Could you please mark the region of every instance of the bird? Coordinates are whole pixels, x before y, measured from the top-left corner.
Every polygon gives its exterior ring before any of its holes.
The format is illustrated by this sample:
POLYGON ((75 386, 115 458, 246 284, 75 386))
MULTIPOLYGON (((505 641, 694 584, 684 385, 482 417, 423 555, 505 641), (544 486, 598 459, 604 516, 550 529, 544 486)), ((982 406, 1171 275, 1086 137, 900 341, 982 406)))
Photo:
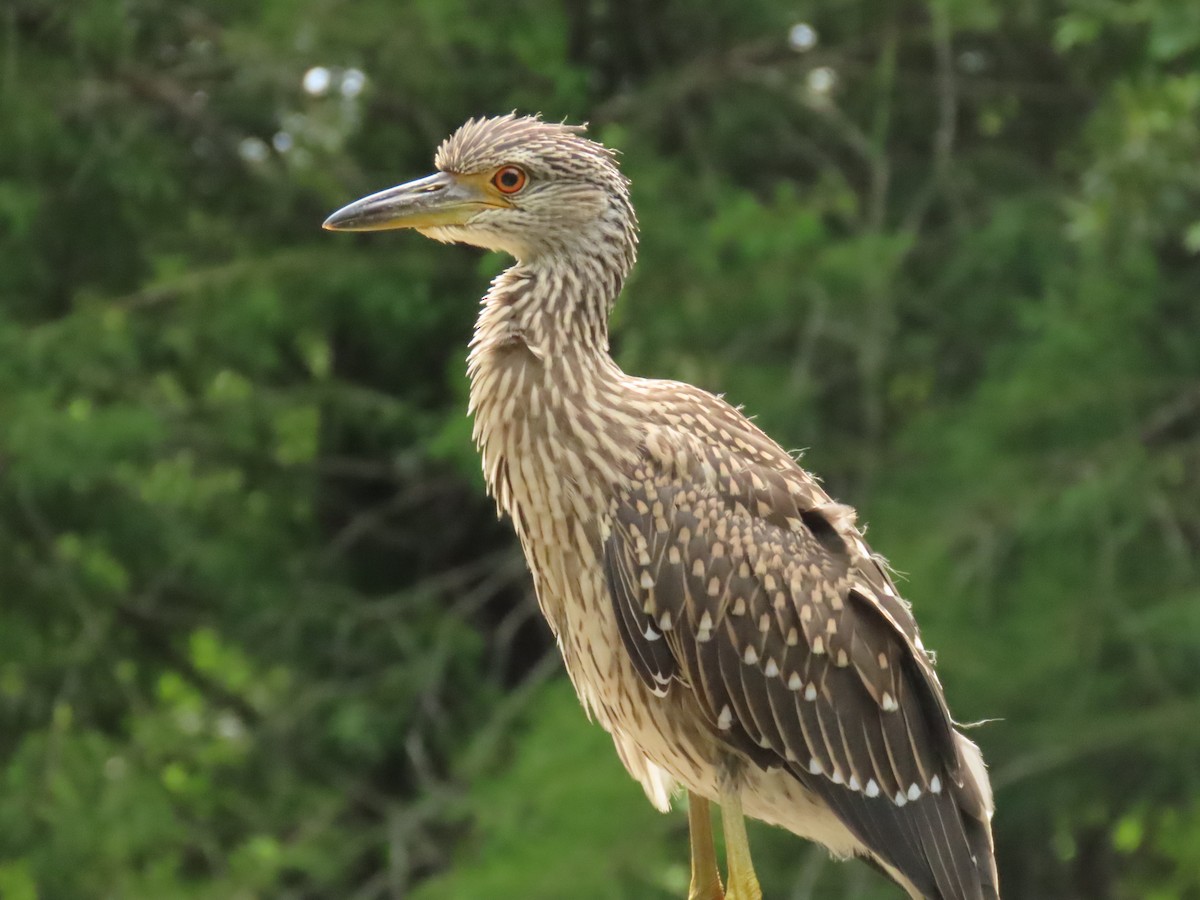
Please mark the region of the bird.
POLYGON ((468 120, 436 149, 434 174, 361 198, 330 215, 323 227, 335 231, 415 230, 432 239, 504 252, 515 262, 493 280, 481 304, 467 358, 470 416, 488 490, 516 530, 544 613, 582 706, 612 737, 618 757, 655 807, 666 812, 674 797, 686 794, 691 864, 688 900, 762 900, 744 823, 749 816, 822 844, 836 857, 864 856, 915 899, 999 900, 989 778, 978 747, 958 730, 908 603, 898 593, 886 562, 866 545, 853 508, 833 500, 799 462, 725 399, 689 384, 627 375, 609 353, 609 316, 638 255, 637 219, 615 152, 588 137, 586 128, 515 113, 468 120), (714 845, 712 804, 724 830, 726 871, 723 878, 714 845))

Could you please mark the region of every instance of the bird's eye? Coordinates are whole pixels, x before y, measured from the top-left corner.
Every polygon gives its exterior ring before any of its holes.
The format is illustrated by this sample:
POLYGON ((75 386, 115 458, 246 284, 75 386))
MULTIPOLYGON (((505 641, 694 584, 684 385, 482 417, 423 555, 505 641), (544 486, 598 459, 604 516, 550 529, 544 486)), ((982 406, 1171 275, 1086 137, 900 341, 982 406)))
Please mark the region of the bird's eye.
POLYGON ((527 181, 527 176, 524 170, 516 166, 509 165, 501 168, 492 176, 492 184, 501 192, 507 194, 514 194, 520 191, 525 185, 527 181))

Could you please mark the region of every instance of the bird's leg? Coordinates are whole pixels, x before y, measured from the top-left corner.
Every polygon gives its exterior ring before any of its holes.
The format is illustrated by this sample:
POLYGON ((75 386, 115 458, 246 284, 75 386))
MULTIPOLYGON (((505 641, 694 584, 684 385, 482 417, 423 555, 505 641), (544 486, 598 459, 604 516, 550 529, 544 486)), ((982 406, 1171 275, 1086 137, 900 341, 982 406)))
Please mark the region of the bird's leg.
POLYGON ((725 895, 723 890, 715 853, 709 800, 688 791, 688 815, 691 856, 691 880, 687 900, 724 900, 725 895))
POLYGON ((722 822, 725 840, 727 864, 727 887, 726 900, 762 900, 762 892, 753 867, 740 798, 735 788, 722 793, 721 802, 722 822))

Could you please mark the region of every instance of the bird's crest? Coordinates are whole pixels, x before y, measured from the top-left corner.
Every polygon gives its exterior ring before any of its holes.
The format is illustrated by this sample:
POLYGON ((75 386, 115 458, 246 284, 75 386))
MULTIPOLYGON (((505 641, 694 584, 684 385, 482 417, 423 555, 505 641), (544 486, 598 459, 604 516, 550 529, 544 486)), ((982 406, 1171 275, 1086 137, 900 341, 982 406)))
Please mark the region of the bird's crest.
POLYGON ((438 170, 459 173, 471 173, 508 162, 535 159, 547 167, 568 166, 573 158, 583 155, 613 162, 613 153, 602 145, 585 137, 586 125, 545 122, 538 116, 521 116, 511 113, 503 116, 470 119, 441 144, 434 159, 438 170))

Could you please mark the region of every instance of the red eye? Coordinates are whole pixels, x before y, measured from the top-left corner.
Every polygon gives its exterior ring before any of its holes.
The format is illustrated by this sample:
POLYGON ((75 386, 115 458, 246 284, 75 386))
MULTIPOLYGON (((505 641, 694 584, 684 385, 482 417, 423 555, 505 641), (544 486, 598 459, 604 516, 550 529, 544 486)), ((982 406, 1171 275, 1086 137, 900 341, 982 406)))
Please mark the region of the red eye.
POLYGON ((527 176, 524 170, 516 166, 509 165, 500 169, 493 175, 492 184, 501 192, 507 194, 514 194, 520 191, 525 185, 527 181, 527 176))

